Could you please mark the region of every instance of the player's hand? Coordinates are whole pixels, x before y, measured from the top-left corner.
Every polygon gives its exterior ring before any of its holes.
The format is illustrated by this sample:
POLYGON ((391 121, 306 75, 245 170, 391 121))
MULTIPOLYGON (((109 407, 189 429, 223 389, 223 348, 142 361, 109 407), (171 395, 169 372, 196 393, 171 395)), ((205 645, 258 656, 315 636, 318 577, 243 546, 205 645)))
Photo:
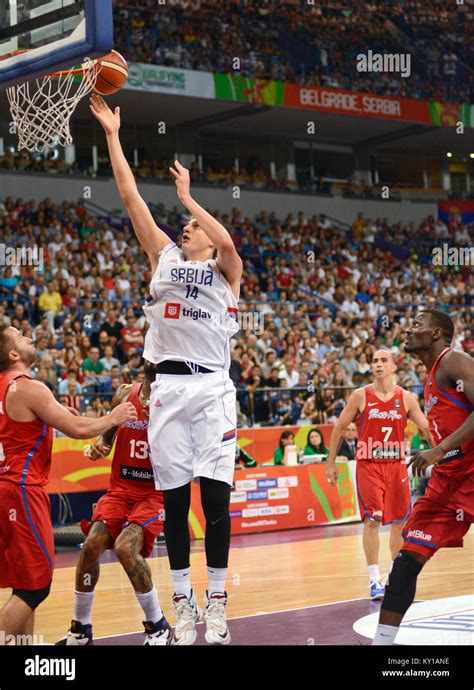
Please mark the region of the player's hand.
POLYGON ((326 468, 326 474, 328 483, 332 486, 337 486, 338 478, 338 473, 337 468, 335 462, 328 462, 326 468))
POLYGON ((112 447, 102 442, 95 442, 86 452, 86 456, 93 461, 95 461, 107 457, 109 454, 112 447))
POLYGON ((439 463, 442 459, 444 455, 443 451, 438 449, 440 447, 436 447, 429 450, 418 452, 411 456, 407 466, 412 466, 412 472, 414 477, 418 476, 419 477, 424 476, 428 467, 435 464, 439 463))
POLYGON ((117 133, 120 128, 120 107, 117 106, 113 113, 112 111, 101 96, 95 94, 90 97, 90 108, 92 113, 100 123, 104 129, 107 135, 117 133))
POLYGON ((109 415, 110 427, 118 426, 128 421, 132 421, 137 419, 137 412, 135 407, 132 403, 128 402, 124 402, 117 406, 109 415))
POLYGON ((72 414, 75 416, 81 416, 79 411, 75 408, 71 407, 67 405, 64 405, 65 409, 66 409, 72 414))
POLYGON ((178 160, 174 161, 175 168, 171 167, 171 165, 169 169, 175 178, 175 181, 177 189, 177 193, 180 200, 184 199, 190 195, 190 179, 189 170, 180 164, 178 160))

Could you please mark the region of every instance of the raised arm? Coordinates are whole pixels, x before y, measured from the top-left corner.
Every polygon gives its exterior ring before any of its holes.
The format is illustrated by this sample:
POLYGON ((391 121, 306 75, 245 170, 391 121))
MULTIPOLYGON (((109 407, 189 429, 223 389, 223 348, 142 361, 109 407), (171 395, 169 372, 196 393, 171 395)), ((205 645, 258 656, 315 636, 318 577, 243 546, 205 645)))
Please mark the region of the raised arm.
POLYGON ((108 149, 115 179, 119 193, 125 205, 140 244, 148 256, 151 263, 152 272, 155 272, 160 252, 172 241, 156 224, 146 202, 140 195, 131 169, 123 152, 119 137, 120 121, 120 108, 116 107, 113 113, 102 97, 94 94, 90 99, 90 110, 102 126, 106 134, 108 149))
POLYGON ((117 426, 127 421, 137 419, 136 408, 130 403, 124 403, 115 408, 107 417, 95 418, 76 416, 57 402, 52 393, 43 383, 37 381, 25 379, 19 379, 16 383, 15 392, 9 392, 7 399, 9 406, 11 401, 15 410, 21 410, 23 414, 28 411, 33 415, 72 438, 78 439, 82 438, 86 439, 94 437, 104 432, 111 427, 117 426))
POLYGON ((194 200, 190 193, 190 180, 189 171, 176 160, 174 168, 169 168, 175 179, 178 197, 195 219, 199 225, 217 249, 217 262, 220 269, 233 289, 234 294, 236 294, 234 287, 239 287, 243 269, 243 265, 232 238, 226 228, 194 200))
POLYGON ((326 471, 328 480, 331 485, 335 486, 337 482, 337 476, 336 459, 342 436, 344 429, 357 417, 364 402, 365 393, 363 389, 358 389, 349 396, 347 403, 336 422, 333 428, 331 435, 326 471))

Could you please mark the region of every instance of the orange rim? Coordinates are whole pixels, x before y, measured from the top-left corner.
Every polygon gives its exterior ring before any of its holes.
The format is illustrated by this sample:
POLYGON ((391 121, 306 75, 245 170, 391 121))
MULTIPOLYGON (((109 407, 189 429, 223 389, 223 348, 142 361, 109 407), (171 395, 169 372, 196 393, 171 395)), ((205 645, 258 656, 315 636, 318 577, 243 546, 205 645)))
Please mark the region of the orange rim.
POLYGON ((96 64, 97 60, 95 59, 90 62, 90 64, 84 63, 79 67, 70 70, 58 71, 48 75, 52 78, 57 78, 64 77, 71 74, 74 75, 82 75, 86 71, 92 68, 96 64))

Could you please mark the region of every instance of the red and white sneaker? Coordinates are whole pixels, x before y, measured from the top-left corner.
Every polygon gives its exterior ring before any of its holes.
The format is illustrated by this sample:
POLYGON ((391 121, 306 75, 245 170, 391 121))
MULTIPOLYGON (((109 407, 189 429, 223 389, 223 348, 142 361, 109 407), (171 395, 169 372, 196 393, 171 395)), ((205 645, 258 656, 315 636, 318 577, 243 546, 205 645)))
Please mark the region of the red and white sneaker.
POLYGON ((205 601, 205 606, 204 619, 206 626, 205 640, 210 644, 217 644, 226 645, 231 642, 231 638, 227 623, 226 613, 227 597, 227 592, 213 592, 210 596, 206 590, 205 601))

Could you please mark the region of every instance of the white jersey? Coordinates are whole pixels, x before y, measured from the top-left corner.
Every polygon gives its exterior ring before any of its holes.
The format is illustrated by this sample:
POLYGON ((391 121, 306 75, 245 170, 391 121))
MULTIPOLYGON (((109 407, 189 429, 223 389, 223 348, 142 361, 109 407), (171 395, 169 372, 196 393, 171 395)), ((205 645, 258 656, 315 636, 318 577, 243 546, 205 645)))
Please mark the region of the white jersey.
POLYGON ((181 361, 198 364, 214 371, 221 369, 228 370, 230 366, 230 355, 229 338, 238 331, 238 304, 229 284, 218 268, 216 260, 198 261, 188 261, 175 243, 169 243, 161 253, 156 271, 151 280, 149 296, 143 309, 150 327, 145 342, 143 358, 155 364, 168 360, 181 361))

